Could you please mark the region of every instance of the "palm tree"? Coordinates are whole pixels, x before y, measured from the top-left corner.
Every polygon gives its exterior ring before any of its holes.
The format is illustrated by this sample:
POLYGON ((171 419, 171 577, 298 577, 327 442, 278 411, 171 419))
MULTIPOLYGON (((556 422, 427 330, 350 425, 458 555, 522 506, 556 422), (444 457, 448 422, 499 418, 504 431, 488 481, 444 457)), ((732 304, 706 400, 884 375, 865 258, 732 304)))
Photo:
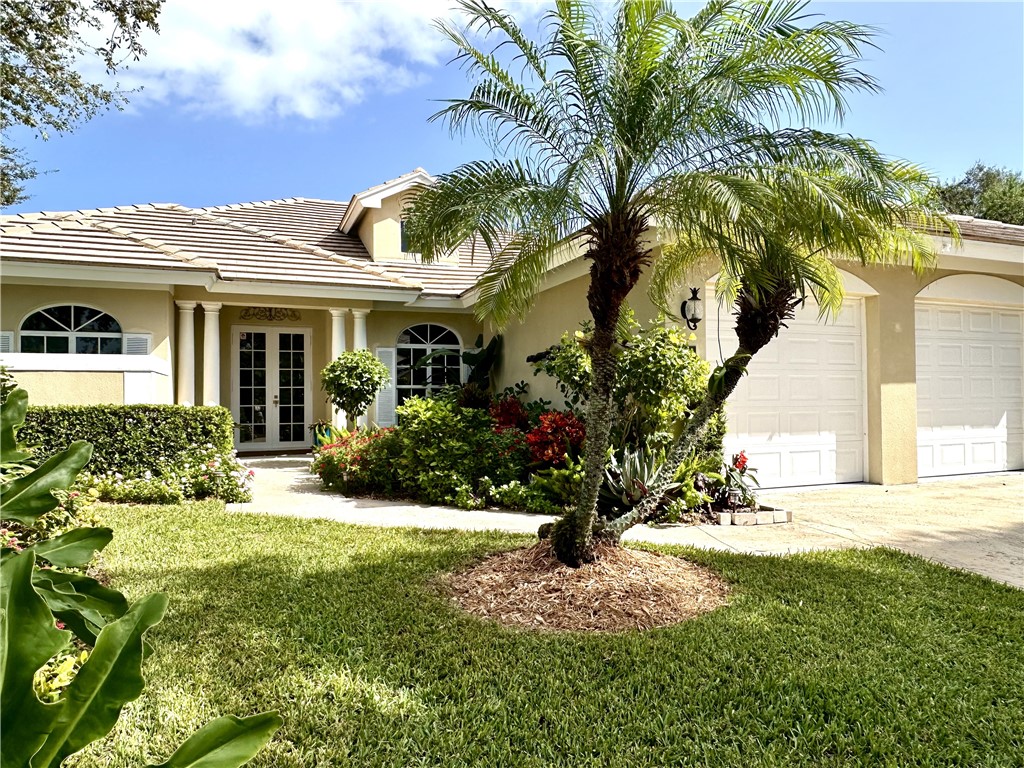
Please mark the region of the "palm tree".
MULTIPOLYGON (((558 559, 573 566, 594 558, 595 534, 619 535, 598 525, 596 506, 613 414, 611 395, 616 373, 615 330, 623 303, 645 269, 656 263, 655 300, 664 305, 688 264, 711 253, 722 259, 725 290, 733 289, 750 308, 743 313, 744 332, 741 356, 716 375, 725 395, 735 384, 737 371, 793 300, 810 288, 834 303, 838 285, 823 255, 837 243, 859 260, 875 260, 883 250, 859 245, 854 230, 876 232, 894 220, 921 174, 911 167, 889 165, 867 142, 806 127, 813 121, 843 118, 850 91, 878 89, 873 79, 856 68, 861 47, 871 43, 871 28, 804 16, 805 2, 713 0, 691 19, 682 19, 662 0, 627 0, 608 18, 579 0, 562 0, 546 15, 546 38, 534 43, 509 15, 478 0, 460 0, 466 27, 437 22, 475 83, 468 97, 450 100, 433 118, 448 121, 454 134, 474 130, 490 143, 498 159, 466 163, 422 190, 407 213, 410 242, 426 261, 446 255, 468 239, 482 244, 491 262, 479 280, 476 312, 500 328, 527 311, 548 268, 580 249, 590 264, 588 303, 594 327, 589 344, 593 380, 586 413, 585 478, 578 505, 558 521, 550 534, 558 559), (841 236, 830 237, 828 229, 841 222, 841 236), (656 239, 676 247, 656 249, 656 239), (473 38, 495 43, 481 48, 473 38)), ((711 415, 699 408, 695 420, 711 415)))

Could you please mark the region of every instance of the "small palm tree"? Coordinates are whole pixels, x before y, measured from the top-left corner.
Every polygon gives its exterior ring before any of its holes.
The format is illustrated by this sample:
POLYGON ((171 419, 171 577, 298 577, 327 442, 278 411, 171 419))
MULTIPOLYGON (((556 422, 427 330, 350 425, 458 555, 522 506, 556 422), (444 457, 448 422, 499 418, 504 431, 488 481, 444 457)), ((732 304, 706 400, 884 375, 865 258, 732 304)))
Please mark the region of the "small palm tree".
MULTIPOLYGON (((809 290, 833 307, 841 300, 841 286, 825 254, 835 249, 863 262, 907 256, 922 264, 927 250, 917 238, 885 236, 905 246, 893 254, 883 249, 880 234, 901 220, 924 177, 915 168, 889 164, 865 141, 803 127, 815 120, 843 118, 849 91, 877 89, 873 79, 856 68, 861 47, 871 42, 871 28, 805 17, 803 2, 713 0, 691 19, 682 19, 662 0, 625 1, 607 19, 583 1, 561 0, 547 16, 546 39, 535 44, 509 15, 478 0, 460 0, 466 27, 439 22, 475 83, 468 98, 453 99, 433 118, 447 120, 455 133, 473 129, 488 140, 500 159, 466 163, 423 189, 408 211, 409 240, 426 261, 446 255, 469 239, 481 244, 491 261, 478 282, 477 314, 501 328, 528 310, 547 270, 579 252, 591 265, 587 299, 595 327, 589 342, 593 379, 586 415, 585 478, 579 503, 554 526, 551 536, 558 559, 573 566, 593 558, 595 533, 617 538, 619 530, 598 526, 596 507, 613 415, 611 394, 616 375, 615 330, 623 304, 645 269, 654 265, 654 299, 663 306, 690 264, 709 255, 722 259, 722 287, 741 301, 741 353, 717 373, 719 404, 738 380, 743 363, 774 334, 794 303, 809 290), (475 36, 498 41, 491 49, 476 46, 475 36), (871 244, 857 239, 862 233, 876 236, 871 244), (657 249, 657 239, 674 247, 657 249)), ((710 401, 686 428, 693 435, 715 406, 710 401)))

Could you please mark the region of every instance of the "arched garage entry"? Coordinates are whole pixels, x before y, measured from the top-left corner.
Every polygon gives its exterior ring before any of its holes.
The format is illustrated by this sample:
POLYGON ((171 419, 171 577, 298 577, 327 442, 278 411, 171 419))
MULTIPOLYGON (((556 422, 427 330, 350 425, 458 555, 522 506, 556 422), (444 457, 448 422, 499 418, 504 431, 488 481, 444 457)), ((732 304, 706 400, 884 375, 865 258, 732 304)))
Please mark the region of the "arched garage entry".
MULTIPOLYGON (((728 431, 725 444, 726 458, 743 449, 748 455, 763 488, 864 481, 866 474, 866 371, 864 297, 878 294, 871 286, 852 274, 841 272, 847 296, 839 316, 828 321, 818 318, 819 307, 810 299, 774 340, 756 355, 727 405, 728 431)), ((712 298, 707 309, 706 352, 708 360, 717 361, 732 354, 737 345, 731 307, 717 306, 712 298)), ((714 278, 707 283, 706 296, 714 296, 714 278)))
POLYGON ((944 277, 928 285, 918 295, 915 308, 918 421, 918 475, 922 477, 1006 470, 1024 468, 1024 409, 1022 405, 1022 381, 1024 377, 1024 287, 998 277, 972 274, 944 277))

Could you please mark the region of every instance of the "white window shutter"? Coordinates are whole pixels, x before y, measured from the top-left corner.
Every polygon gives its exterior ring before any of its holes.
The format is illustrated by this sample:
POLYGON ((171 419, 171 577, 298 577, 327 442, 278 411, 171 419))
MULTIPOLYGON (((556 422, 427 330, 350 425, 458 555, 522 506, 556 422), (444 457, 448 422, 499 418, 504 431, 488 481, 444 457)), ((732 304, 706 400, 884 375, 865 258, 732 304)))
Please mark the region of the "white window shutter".
POLYGON ((123 353, 130 355, 146 355, 150 354, 150 350, 151 334, 123 334, 123 353))
POLYGON ((387 384, 378 394, 376 398, 376 422, 378 426, 385 427, 394 426, 396 419, 397 392, 395 387, 396 379, 396 350, 392 348, 385 348, 377 347, 376 356, 389 370, 389 380, 387 384))
POLYGON ((0 353, 14 353, 14 331, 4 331, 0 333, 0 353))

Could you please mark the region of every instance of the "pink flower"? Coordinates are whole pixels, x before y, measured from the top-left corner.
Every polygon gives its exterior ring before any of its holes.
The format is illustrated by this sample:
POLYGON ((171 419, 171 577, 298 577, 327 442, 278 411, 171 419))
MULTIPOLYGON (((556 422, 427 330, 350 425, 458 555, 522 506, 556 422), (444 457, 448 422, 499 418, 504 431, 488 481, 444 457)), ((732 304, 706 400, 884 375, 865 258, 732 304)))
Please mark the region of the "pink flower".
POLYGON ((57 629, 61 630, 65 629, 66 625, 61 621, 56 619, 55 624, 55 625, 57 629))

